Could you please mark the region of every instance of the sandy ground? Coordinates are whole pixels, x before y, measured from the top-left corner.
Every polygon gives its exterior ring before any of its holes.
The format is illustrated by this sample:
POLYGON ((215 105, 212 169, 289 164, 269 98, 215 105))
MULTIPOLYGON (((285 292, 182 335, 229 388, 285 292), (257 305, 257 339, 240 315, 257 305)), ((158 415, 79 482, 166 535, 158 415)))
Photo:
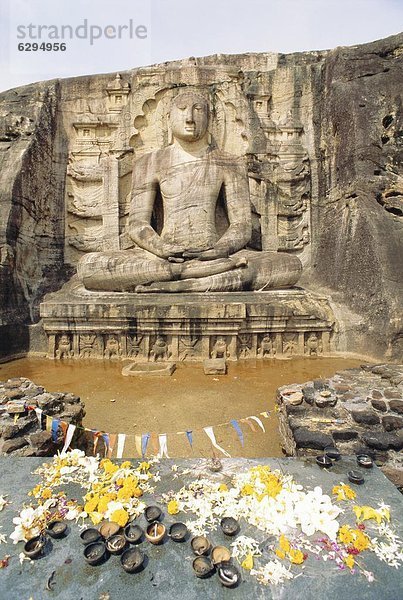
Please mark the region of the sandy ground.
POLYGON ((87 427, 112 433, 128 433, 125 450, 125 456, 136 456, 134 435, 149 432, 168 433, 168 450, 171 457, 212 456, 211 445, 202 427, 213 426, 217 441, 233 456, 253 457, 272 456, 281 456, 281 451, 277 417, 274 411, 276 389, 280 386, 329 376, 342 369, 358 366, 362 361, 338 358, 322 358, 312 359, 296 358, 289 360, 244 361, 228 364, 228 374, 220 376, 205 376, 201 364, 180 364, 171 377, 157 378, 122 377, 121 373, 122 363, 96 361, 81 363, 70 361, 59 362, 33 358, 19 360, 0 365, 0 380, 21 376, 26 377, 50 391, 74 392, 85 402, 87 414, 84 423, 87 427), (266 434, 257 427, 253 433, 247 424, 241 424, 244 434, 244 448, 231 425, 220 425, 231 420, 258 414, 265 411, 272 411, 269 418, 263 418, 266 434), (194 442, 192 451, 183 432, 192 429, 194 442))

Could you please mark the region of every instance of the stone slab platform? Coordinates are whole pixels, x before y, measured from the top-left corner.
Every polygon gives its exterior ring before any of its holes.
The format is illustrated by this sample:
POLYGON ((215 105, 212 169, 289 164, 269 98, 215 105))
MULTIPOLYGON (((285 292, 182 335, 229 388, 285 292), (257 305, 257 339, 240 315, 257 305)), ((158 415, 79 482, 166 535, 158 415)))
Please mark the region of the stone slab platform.
MULTIPOLYGON (((401 597, 401 572, 379 561, 372 552, 360 558, 363 568, 374 571, 375 581, 369 584, 364 577, 340 571, 333 563, 317 561, 311 556, 307 559, 302 575, 280 586, 272 587, 262 586, 242 568, 242 583, 234 590, 223 589, 215 576, 206 580, 197 579, 192 572, 190 543, 177 544, 167 540, 161 547, 142 542, 141 547, 148 556, 148 564, 143 572, 130 575, 122 571, 118 557, 111 557, 103 566, 91 567, 82 560, 83 547, 80 541, 78 528, 73 523, 69 534, 64 540, 52 540, 53 547, 49 554, 36 561, 20 564, 18 556, 23 544, 16 546, 9 543, 0 545, 0 558, 7 554, 12 556, 8 567, 0 570, 0 597, 4 600, 28 599, 43 600, 54 598, 61 600, 98 600, 103 593, 109 600, 174 598, 192 600, 208 598, 260 599, 297 598, 309 600, 332 600, 348 597, 364 600, 396 600, 401 597), (45 588, 52 572, 54 584, 50 592, 45 588)), ((310 459, 224 459, 222 472, 210 473, 207 460, 162 460, 159 466, 161 478, 157 488, 158 493, 179 489, 190 482, 199 473, 218 482, 227 482, 229 477, 258 464, 266 464, 292 474, 297 481, 310 488, 319 485, 327 492, 341 481, 347 482, 346 472, 356 465, 354 457, 343 457, 330 471, 323 471, 310 459), (171 466, 175 463, 182 469, 190 469, 191 475, 181 475, 176 479, 172 478, 171 466)), ((8 494, 8 500, 13 502, 0 512, 0 531, 8 536, 13 530, 12 519, 27 499, 26 493, 39 481, 32 473, 45 459, 0 458, 1 485, 0 494, 8 494)), ((369 504, 373 506, 382 501, 391 506, 392 517, 402 516, 403 498, 377 467, 365 472, 366 482, 361 486, 355 486, 358 504, 369 504)), ((241 521, 241 534, 253 536, 264 544, 269 541, 261 531, 261 538, 241 521)), ((228 540, 220 531, 211 532, 210 538, 214 544, 228 545, 228 540)), ((403 538, 403 523, 393 520, 397 535, 403 538)), ((80 497, 79 489, 64 485, 65 492, 80 497)), ((146 503, 158 503, 158 498, 144 496, 146 503)), ((168 525, 176 519, 165 514, 164 523, 168 525)))
POLYGON ((327 355, 331 353, 334 318, 327 299, 300 288, 259 292, 176 294, 135 294, 86 291, 79 283, 71 281, 59 291, 46 297, 40 308, 44 329, 48 337, 48 358, 108 358, 135 358, 141 361, 155 360, 170 361, 199 361, 211 358, 225 358, 229 360, 244 358, 270 358, 295 355, 327 355))

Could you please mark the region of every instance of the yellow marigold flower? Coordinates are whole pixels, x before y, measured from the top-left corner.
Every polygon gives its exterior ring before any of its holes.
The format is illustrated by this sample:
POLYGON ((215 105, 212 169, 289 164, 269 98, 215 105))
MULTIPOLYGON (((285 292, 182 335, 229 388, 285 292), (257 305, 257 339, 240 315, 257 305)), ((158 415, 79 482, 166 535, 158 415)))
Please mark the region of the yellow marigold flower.
POLYGON ((277 548, 275 552, 277 556, 281 559, 285 559, 286 557, 286 555, 284 551, 279 549, 278 550, 277 548))
POLYGON ((273 475, 270 475, 267 481, 266 486, 266 491, 269 496, 274 498, 280 493, 282 489, 282 485, 277 476, 273 475))
POLYGON ((349 486, 345 484, 341 484, 333 487, 332 491, 332 495, 333 494, 337 496, 336 500, 338 501, 347 500, 347 499, 352 500, 356 498, 356 492, 349 486))
POLYGON ((167 510, 170 515, 174 515, 178 513, 179 511, 179 506, 178 501, 174 500, 172 500, 168 503, 167 508, 167 510))
POLYGON ((289 556, 291 563, 296 564, 302 564, 304 561, 304 555, 302 551, 297 549, 290 549, 289 554, 289 556))
POLYGON ((107 495, 106 495, 101 498, 100 499, 98 505, 98 512, 103 514, 107 511, 108 505, 112 498, 111 498, 107 495))
POLYGON ((39 485, 38 485, 34 487, 30 493, 29 491, 29 495, 34 495, 32 496, 36 497, 40 494, 41 490, 41 486, 39 485))
POLYGON ((370 545, 370 540, 368 536, 366 534, 359 530, 355 530, 354 532, 355 536, 355 539, 353 543, 354 548, 355 548, 360 552, 367 549, 370 545))
POLYGON ((93 512, 89 515, 91 519, 91 520, 94 525, 98 525, 103 519, 103 514, 102 514, 99 512, 93 512))
POLYGON ((254 490, 253 486, 249 484, 245 484, 242 489, 241 491, 241 495, 244 496, 246 496, 253 495, 254 491, 254 490))
POLYGON ((338 533, 338 537, 340 542, 347 545, 351 544, 354 540, 354 536, 352 531, 350 527, 348 525, 344 525, 339 529, 338 533))
POLYGON ((117 496, 118 501, 125 502, 130 500, 132 496, 131 492, 124 487, 123 487, 118 491, 117 496))
POLYGON ((254 563, 252 554, 248 554, 244 560, 241 564, 241 567, 247 570, 249 570, 253 569, 254 563))
POLYGON ((138 498, 142 496, 143 495, 143 491, 138 487, 134 490, 133 495, 133 497, 138 498))
POLYGON ((118 524, 122 527, 124 527, 127 523, 129 519, 129 514, 123 509, 118 509, 112 513, 111 518, 110 516, 110 521, 114 522, 118 524))
POLYGON ((359 506, 357 505, 352 508, 355 514, 358 521, 363 521, 372 519, 377 521, 379 525, 383 519, 390 521, 390 513, 389 508, 385 507, 379 511, 378 511, 373 508, 369 506, 359 506))
POLYGON ((84 504, 84 509, 88 514, 94 512, 96 509, 98 505, 99 500, 99 496, 95 495, 94 497, 87 501, 85 505, 84 504))
POLYGON ((349 555, 345 557, 344 556, 343 560, 347 567, 351 569, 354 567, 355 561, 353 556, 351 555, 349 555))
POLYGON ((45 488, 42 492, 41 497, 46 500, 46 499, 50 499, 52 496, 52 492, 49 488, 45 488))
POLYGON ((139 465, 139 469, 143 471, 148 471, 150 468, 150 463, 146 462, 141 462, 139 465))
POLYGON ((129 461, 125 461, 121 464, 120 468, 126 469, 131 467, 131 462, 129 461))
POLYGON ((288 539, 283 535, 281 535, 279 540, 279 544, 281 551, 282 549, 285 553, 289 553, 290 549, 290 543, 288 539))
POLYGON ((222 492, 228 492, 228 486, 225 484, 223 483, 219 485, 219 491, 222 492))

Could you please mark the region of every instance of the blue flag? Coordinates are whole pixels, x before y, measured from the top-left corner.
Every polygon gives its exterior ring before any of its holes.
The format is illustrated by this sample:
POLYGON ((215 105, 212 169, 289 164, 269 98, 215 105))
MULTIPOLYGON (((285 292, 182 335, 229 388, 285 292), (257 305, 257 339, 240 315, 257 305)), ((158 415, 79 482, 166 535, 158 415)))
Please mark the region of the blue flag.
POLYGON ((146 452, 147 447, 150 437, 150 433, 146 433, 148 434, 142 434, 141 438, 141 442, 142 456, 144 459, 146 452))
POLYGON ((192 430, 187 430, 186 433, 187 438, 192 449, 193 438, 192 437, 192 430))
POLYGON ((57 436, 60 420, 58 419, 53 418, 52 421, 51 433, 53 442, 57 442, 57 436))
POLYGON ((241 445, 244 446, 244 438, 242 430, 237 420, 234 419, 230 421, 231 424, 234 428, 240 440, 241 445))

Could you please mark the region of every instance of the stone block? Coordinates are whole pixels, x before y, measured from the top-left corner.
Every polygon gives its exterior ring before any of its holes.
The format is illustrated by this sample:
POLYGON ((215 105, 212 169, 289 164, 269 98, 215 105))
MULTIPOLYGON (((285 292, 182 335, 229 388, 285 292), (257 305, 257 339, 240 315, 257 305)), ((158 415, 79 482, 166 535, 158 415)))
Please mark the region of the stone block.
POLYGON ((389 432, 390 431, 401 429, 403 428, 403 418, 398 416, 391 415, 387 415, 382 418, 382 424, 385 430, 389 432))
POLYGON ((24 447, 28 445, 28 444, 27 440, 23 437, 15 437, 17 438, 10 439, 5 441, 2 446, 1 450, 3 454, 9 454, 24 447))
POLYGON ((129 364, 124 366, 122 370, 122 376, 135 376, 158 377, 164 377, 171 376, 177 367, 175 363, 154 362, 156 363, 147 362, 149 363, 137 363, 133 362, 129 364))
POLYGON ((371 404, 374 409, 379 411, 386 412, 387 410, 387 405, 385 401, 380 399, 373 399, 375 398, 371 399, 371 404))
POLYGON ((395 399, 396 400, 390 400, 389 404, 390 410, 391 410, 399 414, 403 414, 403 400, 399 400, 395 399))
POLYGON ((398 451, 403 448, 403 436, 399 436, 394 433, 384 432, 373 432, 362 435, 362 439, 367 446, 374 449, 379 450, 383 450, 385 451, 391 449, 398 451))
POLYGON ((380 424, 380 417, 371 410, 359 409, 351 411, 352 417, 354 421, 360 424, 371 425, 380 424))
POLYGON ((400 392, 394 388, 388 388, 384 390, 384 394, 385 398, 392 399, 402 399, 402 396, 400 392))
POLYGON ((310 448, 314 449, 323 450, 327 446, 333 445, 333 439, 330 435, 317 431, 311 430, 307 428, 303 427, 298 427, 294 432, 294 438, 297 448, 310 448))
POLYGON ((342 429, 338 430, 332 430, 332 435, 335 441, 349 441, 357 438, 358 436, 358 432, 354 430, 350 429, 342 429))
POLYGON ((226 362, 224 358, 217 358, 215 359, 208 359, 203 362, 203 369, 205 375, 220 375, 226 374, 226 362))

